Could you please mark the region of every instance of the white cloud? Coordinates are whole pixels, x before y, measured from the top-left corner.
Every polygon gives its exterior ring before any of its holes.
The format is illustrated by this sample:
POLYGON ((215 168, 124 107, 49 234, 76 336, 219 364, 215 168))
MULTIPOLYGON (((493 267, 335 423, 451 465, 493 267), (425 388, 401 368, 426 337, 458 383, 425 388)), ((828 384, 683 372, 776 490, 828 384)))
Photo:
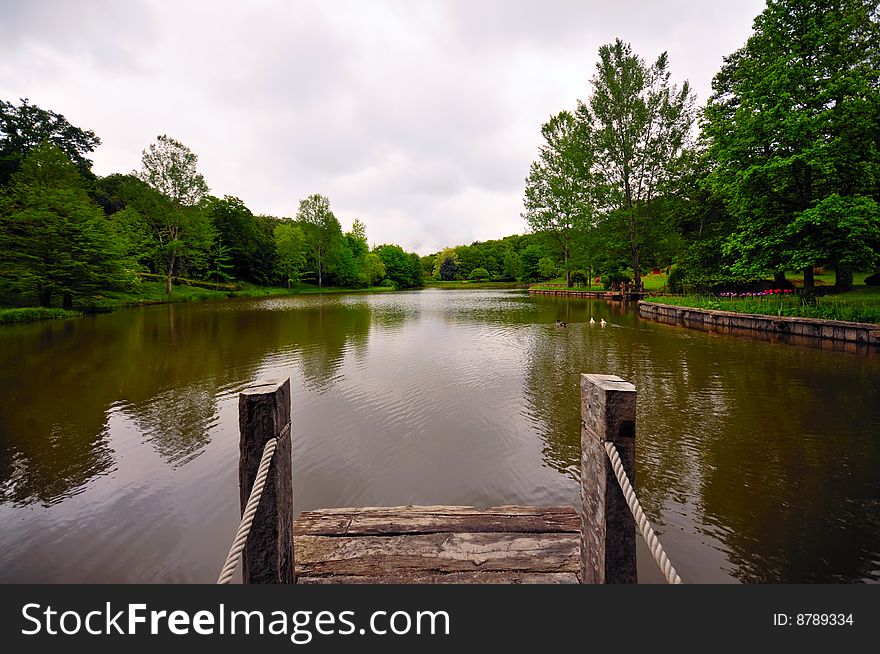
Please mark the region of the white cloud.
POLYGON ((449 245, 525 231, 520 214, 523 181, 538 148, 540 123, 587 95, 599 45, 620 36, 647 60, 668 49, 674 80, 689 78, 703 103, 722 57, 741 45, 749 34, 752 19, 764 6, 760 0, 732 3, 674 0, 648 3, 629 0, 528 2, 453 0, 445 2, 308 2, 156 1, 148 2, 0 0, 0 98, 28 97, 39 106, 63 113, 76 125, 95 130, 104 142, 94 156, 97 174, 137 169, 141 150, 161 132, 187 143, 200 157, 200 166, 215 194, 237 195, 256 213, 294 215, 299 198, 316 191, 327 195, 345 227, 357 216, 366 222, 371 243, 395 242, 424 254, 449 245))

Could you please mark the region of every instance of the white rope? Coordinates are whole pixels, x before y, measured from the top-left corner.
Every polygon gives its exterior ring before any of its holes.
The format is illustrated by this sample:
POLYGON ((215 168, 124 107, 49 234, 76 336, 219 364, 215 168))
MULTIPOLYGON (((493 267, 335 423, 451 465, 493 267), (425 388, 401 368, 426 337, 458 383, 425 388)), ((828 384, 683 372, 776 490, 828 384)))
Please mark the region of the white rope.
POLYGON ((612 465, 614 472, 641 533, 647 544, 654 558, 667 580, 671 584, 682 584, 682 581, 669 560, 650 523, 643 511, 627 476, 616 448, 613 442, 605 441, 604 445, 612 465))
POLYGON ((251 492, 245 507, 240 524, 229 552, 218 579, 217 584, 228 584, 231 580, 249 535, 250 531, 262 494, 271 464, 271 461, 277 446, 278 439, 282 438, 290 431, 290 423, 288 423, 277 438, 272 438, 266 442, 251 492))

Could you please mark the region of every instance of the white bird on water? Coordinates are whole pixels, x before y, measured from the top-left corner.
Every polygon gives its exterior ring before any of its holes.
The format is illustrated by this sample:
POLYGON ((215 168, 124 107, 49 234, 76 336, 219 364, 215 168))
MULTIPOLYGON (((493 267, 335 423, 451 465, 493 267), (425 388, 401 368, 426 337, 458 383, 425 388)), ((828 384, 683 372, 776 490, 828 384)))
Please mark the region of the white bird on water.
POLYGON ((601 327, 605 327, 607 323, 603 317, 600 322, 601 327))
POLYGON ((591 317, 589 321, 589 324, 595 324, 595 321, 593 317, 591 317))

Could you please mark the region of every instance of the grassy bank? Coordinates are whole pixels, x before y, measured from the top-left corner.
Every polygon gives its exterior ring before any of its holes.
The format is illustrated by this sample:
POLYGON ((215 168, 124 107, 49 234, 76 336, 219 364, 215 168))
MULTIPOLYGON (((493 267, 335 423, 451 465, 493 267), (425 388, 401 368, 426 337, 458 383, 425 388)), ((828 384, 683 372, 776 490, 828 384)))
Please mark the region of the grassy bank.
POLYGON ((72 310, 66 310, 59 308, 0 308, 0 325, 32 322, 41 320, 77 317, 85 313, 108 312, 123 308, 159 304, 222 300, 230 298, 252 298, 334 293, 361 293, 386 292, 395 290, 387 287, 355 288, 319 287, 305 284, 288 287, 266 287, 248 284, 243 284, 234 291, 221 291, 191 286, 181 285, 174 286, 172 296, 166 295, 164 282, 143 281, 134 289, 123 292, 105 292, 100 296, 93 298, 72 310))
POLYGON ((649 301, 678 306, 754 314, 811 318, 880 324, 880 287, 872 287, 860 286, 848 292, 818 297, 813 303, 795 295, 770 295, 754 297, 721 298, 712 296, 663 296, 648 298, 649 301))
POLYGON ((9 324, 25 323, 43 320, 62 319, 76 317, 82 315, 82 311, 75 311, 58 308, 26 307, 28 308, 0 308, 0 325, 9 324))

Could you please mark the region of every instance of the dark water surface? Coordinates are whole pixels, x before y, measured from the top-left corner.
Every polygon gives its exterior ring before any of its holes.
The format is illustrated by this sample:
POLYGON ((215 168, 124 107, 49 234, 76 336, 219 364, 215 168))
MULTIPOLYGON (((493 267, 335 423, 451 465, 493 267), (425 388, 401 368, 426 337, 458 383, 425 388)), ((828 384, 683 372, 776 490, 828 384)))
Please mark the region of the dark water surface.
MULTIPOLYGON (((829 351, 689 331, 639 320, 632 308, 598 301, 529 296, 522 291, 425 291, 409 293, 317 296, 151 307, 89 318, 0 328, 0 582, 213 582, 238 524, 237 453, 237 393, 259 377, 290 376, 293 396, 293 460, 296 509, 407 504, 578 504, 579 436, 578 373, 616 373, 638 386, 638 495, 685 582, 847 582, 880 580, 880 356, 829 351), (590 316, 610 322, 605 329, 587 324, 590 316)), ((644 547, 638 564, 642 581, 661 580, 644 547)))

